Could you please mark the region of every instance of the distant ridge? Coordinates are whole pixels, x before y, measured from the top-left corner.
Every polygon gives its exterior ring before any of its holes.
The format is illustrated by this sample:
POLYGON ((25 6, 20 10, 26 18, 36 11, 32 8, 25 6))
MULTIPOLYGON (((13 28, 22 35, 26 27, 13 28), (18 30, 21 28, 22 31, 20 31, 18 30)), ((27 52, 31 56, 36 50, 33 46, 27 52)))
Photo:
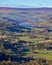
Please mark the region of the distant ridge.
POLYGON ((37 8, 18 8, 6 7, 0 7, 0 10, 52 10, 52 8, 45 7, 37 8))

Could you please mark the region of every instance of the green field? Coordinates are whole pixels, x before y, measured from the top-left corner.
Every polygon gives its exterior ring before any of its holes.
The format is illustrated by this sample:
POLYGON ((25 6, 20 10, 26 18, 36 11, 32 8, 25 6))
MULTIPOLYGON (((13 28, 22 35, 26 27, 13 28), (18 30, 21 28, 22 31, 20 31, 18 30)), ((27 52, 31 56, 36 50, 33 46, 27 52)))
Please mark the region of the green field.
POLYGON ((52 51, 40 50, 34 50, 32 53, 31 51, 26 53, 27 55, 23 57, 28 57, 39 58, 50 60, 52 60, 52 51))

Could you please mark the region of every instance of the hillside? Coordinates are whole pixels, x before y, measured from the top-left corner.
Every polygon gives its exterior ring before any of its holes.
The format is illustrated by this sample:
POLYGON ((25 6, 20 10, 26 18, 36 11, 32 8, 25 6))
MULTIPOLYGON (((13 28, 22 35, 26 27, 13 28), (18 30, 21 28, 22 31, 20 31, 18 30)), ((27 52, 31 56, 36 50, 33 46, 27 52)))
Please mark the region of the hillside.
POLYGON ((14 64, 19 65, 52 65, 52 61, 51 63, 52 59, 52 8, 14 8, 0 7, 0 65, 6 65, 10 64, 11 65, 16 65, 14 64))

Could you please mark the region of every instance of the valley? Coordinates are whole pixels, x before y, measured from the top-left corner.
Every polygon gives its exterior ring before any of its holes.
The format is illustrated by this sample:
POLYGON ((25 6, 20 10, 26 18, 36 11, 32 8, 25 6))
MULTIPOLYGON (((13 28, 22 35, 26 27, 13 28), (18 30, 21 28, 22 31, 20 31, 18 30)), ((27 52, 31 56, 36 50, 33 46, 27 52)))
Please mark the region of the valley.
POLYGON ((33 64, 38 65, 43 65, 41 64, 46 65, 52 65, 52 61, 51 63, 52 59, 52 8, 36 8, 32 9, 34 8, 25 9, 21 8, 22 9, 18 8, 0 8, 0 65, 2 64, 4 65, 4 64, 8 65, 5 63, 11 64, 9 63, 13 64, 13 63, 18 65, 22 64, 20 65, 35 65, 33 64))

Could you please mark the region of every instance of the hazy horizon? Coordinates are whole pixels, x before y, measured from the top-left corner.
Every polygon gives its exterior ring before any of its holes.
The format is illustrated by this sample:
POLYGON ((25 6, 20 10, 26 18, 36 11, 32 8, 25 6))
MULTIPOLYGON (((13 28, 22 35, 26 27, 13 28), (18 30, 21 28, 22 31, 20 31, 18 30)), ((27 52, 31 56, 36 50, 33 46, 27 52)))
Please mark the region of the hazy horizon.
POLYGON ((52 1, 50 0, 45 0, 47 1, 43 0, 25 0, 27 1, 23 0, 12 0, 14 1, 8 0, 3 0, 5 1, 1 0, 0 3, 0 7, 6 7, 19 8, 38 8, 45 7, 52 8, 52 1))

